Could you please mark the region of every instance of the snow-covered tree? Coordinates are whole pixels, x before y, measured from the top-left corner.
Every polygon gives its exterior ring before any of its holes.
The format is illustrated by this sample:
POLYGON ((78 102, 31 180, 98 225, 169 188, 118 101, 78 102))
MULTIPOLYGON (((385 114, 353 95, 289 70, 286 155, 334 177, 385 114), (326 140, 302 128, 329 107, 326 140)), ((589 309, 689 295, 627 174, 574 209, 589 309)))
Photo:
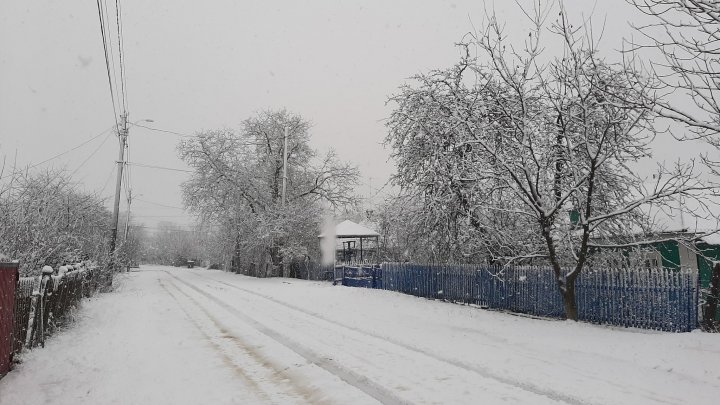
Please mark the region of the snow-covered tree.
POLYGON ((294 257, 306 255, 310 249, 316 249, 318 226, 322 204, 341 206, 355 203, 355 188, 358 176, 357 169, 338 160, 333 151, 321 156, 309 146, 309 122, 285 110, 263 112, 244 121, 240 131, 227 129, 201 132, 196 138, 182 142, 179 148, 180 156, 196 171, 183 186, 185 203, 206 222, 218 225, 224 235, 232 235, 234 252, 232 261, 235 268, 244 267, 263 273, 268 263, 276 268, 294 257), (282 197, 284 137, 285 128, 289 128, 287 147, 287 184, 286 201, 283 206, 282 197))
POLYGON ((179 266, 185 266, 188 260, 201 261, 205 259, 204 242, 207 237, 207 231, 201 227, 196 226, 189 229, 168 221, 161 221, 153 232, 144 237, 143 255, 143 261, 156 264, 179 266))
POLYGON ((655 111, 662 116, 680 122, 696 137, 704 138, 717 147, 720 143, 720 104, 718 98, 720 94, 720 66, 718 62, 720 55, 720 5, 717 1, 695 0, 628 0, 642 12, 652 17, 652 22, 635 26, 645 40, 639 39, 632 42, 631 51, 650 48, 648 54, 656 56, 653 51, 659 51, 661 58, 651 59, 646 65, 651 74, 656 78, 658 92, 667 96, 653 105, 655 111))
POLYGON ((0 184, 0 252, 4 252, 10 258, 19 260, 21 265, 21 273, 25 275, 38 274, 43 265, 57 266, 90 258, 102 264, 107 258, 108 228, 110 221, 110 214, 101 198, 94 194, 79 191, 66 172, 59 170, 51 170, 34 172, 15 170, 0 174, 4 178, 0 184))
POLYGON ((658 167, 652 185, 634 169, 638 161, 651 158, 651 144, 657 133, 653 126, 654 110, 647 107, 654 102, 647 90, 653 84, 628 66, 608 63, 598 55, 592 38, 579 28, 573 28, 562 8, 558 18, 549 26, 544 25, 551 9, 537 9, 530 15, 534 26, 522 48, 508 43, 502 24, 494 18, 462 48, 463 56, 455 66, 415 77, 417 84, 404 86, 391 100, 396 106, 390 119, 388 141, 398 165, 397 183, 421 198, 425 208, 423 214, 429 231, 438 233, 437 242, 453 246, 448 257, 484 255, 489 262, 543 261, 552 267, 568 319, 578 319, 574 283, 595 249, 641 244, 635 237, 649 227, 648 209, 674 204, 678 195, 691 199, 706 188, 696 180, 692 163, 658 167), (543 55, 543 36, 560 41, 562 51, 555 55, 543 55))

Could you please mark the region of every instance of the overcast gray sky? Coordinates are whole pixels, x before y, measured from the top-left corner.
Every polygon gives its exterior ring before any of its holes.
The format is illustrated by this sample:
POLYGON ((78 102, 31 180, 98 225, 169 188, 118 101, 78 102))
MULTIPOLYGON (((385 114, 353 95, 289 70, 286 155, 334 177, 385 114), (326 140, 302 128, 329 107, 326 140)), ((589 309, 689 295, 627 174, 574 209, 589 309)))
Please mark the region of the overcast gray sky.
MULTIPOLYGON (((122 0, 129 120, 154 119, 153 127, 184 133, 224 127, 237 128, 241 121, 264 109, 287 108, 313 121, 312 142, 317 149, 334 148, 342 158, 358 165, 364 175, 362 194, 368 196, 371 177, 373 192, 386 182, 394 167, 381 143, 386 133, 384 122, 391 108, 384 103, 410 75, 448 66, 457 61, 458 52, 454 45, 493 8, 508 25, 508 32, 520 38, 526 35, 519 10, 513 1, 391 1, 254 1, 122 0)), ((17 153, 18 166, 34 164, 79 144, 114 125, 96 5, 94 1, 75 2, 36 0, 0 2, 0 154, 12 161, 17 153)), ((132 191, 141 198, 132 207, 137 219, 152 225, 161 219, 187 223, 181 211, 156 205, 182 206, 179 185, 188 174, 136 167, 132 169, 132 191)), ((103 135, 81 148, 41 166, 66 167, 89 190, 103 190, 104 196, 112 196, 113 180, 109 180, 118 150, 116 137, 103 135)), ((621 38, 632 34, 627 21, 641 17, 622 0, 576 0, 566 2, 572 16, 593 14, 598 26, 606 25, 601 47, 608 55, 621 46, 621 38)), ((183 168, 176 154, 177 137, 133 126, 130 133, 130 161, 146 164, 183 168)), ((660 146, 657 154, 660 159, 673 154, 660 146)))

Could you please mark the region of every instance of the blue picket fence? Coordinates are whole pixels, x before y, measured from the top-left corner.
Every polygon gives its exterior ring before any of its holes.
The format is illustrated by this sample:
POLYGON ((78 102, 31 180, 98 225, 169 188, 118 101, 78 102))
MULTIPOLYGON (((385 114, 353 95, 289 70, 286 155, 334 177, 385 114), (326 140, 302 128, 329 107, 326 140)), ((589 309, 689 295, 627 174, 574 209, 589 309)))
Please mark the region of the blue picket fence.
MULTIPOLYGON (((343 286, 384 289, 422 297, 476 305, 488 308, 506 310, 546 317, 559 318, 564 317, 564 308, 552 270, 546 267, 519 266, 515 267, 499 267, 476 265, 422 265, 406 263, 384 263, 380 266, 343 266, 343 286)), ((691 331, 697 327, 698 307, 698 297, 697 272, 688 270, 652 269, 639 268, 635 269, 585 269, 577 280, 576 289, 579 319, 593 323, 669 331, 691 331)))

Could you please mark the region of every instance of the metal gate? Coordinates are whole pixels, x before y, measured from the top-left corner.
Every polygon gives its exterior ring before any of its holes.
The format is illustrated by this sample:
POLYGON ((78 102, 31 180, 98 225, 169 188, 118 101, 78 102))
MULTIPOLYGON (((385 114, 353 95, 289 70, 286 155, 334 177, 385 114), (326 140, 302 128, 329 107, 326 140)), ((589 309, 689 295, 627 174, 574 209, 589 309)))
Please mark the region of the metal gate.
POLYGON ((0 263, 0 377, 4 375, 9 371, 12 360, 13 350, 14 309, 15 295, 15 291, 19 275, 18 270, 18 263, 0 263))

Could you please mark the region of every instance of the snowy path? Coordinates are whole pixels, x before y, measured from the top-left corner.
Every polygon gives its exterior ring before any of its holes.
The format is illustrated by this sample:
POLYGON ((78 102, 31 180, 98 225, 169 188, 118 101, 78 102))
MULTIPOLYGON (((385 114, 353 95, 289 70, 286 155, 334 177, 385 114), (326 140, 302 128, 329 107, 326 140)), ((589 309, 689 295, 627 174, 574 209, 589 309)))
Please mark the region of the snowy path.
POLYGON ((408 404, 523 403, 596 404, 713 403, 720 394, 720 336, 700 333, 672 334, 609 328, 566 322, 535 320, 380 291, 334 287, 328 284, 282 279, 255 279, 214 271, 195 271, 153 266, 121 277, 119 292, 103 295, 85 304, 74 327, 53 337, 45 348, 26 353, 23 364, 0 382, 0 404, 224 404, 229 403, 408 404))

